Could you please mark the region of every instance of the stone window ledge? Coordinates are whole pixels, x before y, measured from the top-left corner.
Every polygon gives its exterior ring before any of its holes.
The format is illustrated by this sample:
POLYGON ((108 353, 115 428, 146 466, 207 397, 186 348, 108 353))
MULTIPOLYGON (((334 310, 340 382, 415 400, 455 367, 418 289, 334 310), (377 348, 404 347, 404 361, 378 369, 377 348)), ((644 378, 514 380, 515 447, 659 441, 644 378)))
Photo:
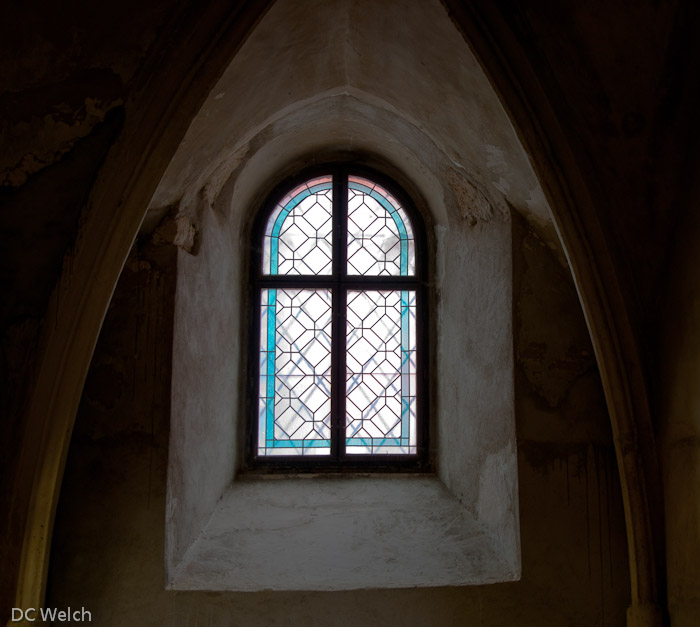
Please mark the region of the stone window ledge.
POLYGON ((220 499, 206 527, 171 574, 167 588, 176 590, 243 591, 276 590, 340 590, 472 585, 517 580, 520 575, 519 560, 513 561, 507 553, 435 476, 397 476, 339 477, 272 478, 251 476, 237 480, 220 499))

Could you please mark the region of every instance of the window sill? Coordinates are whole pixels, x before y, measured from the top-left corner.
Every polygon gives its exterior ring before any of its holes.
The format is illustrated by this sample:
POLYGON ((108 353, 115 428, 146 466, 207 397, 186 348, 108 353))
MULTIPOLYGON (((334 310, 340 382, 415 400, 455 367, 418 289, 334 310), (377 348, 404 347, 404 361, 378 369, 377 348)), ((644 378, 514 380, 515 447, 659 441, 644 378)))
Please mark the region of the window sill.
POLYGON ((471 585, 517 580, 520 575, 519 560, 512 560, 436 476, 406 475, 342 476, 295 477, 277 481, 270 477, 248 476, 236 481, 218 503, 206 527, 169 578, 168 589, 178 590, 245 591, 272 590, 339 590, 471 585))

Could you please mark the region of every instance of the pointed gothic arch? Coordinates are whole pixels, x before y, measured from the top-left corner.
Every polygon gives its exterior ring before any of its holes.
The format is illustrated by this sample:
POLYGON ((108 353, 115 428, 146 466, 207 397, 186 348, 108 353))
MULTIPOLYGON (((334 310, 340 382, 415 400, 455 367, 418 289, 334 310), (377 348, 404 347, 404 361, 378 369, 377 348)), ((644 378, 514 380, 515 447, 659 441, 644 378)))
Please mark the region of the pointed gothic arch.
MULTIPOLYGON (((18 607, 41 606, 52 523, 71 428, 87 367, 111 293, 150 196, 186 128, 209 89, 268 5, 248 2, 231 11, 197 7, 178 24, 171 24, 160 50, 175 46, 176 65, 188 69, 186 80, 158 69, 158 55, 143 69, 143 76, 126 105, 125 128, 102 168, 100 178, 93 188, 87 216, 69 263, 65 263, 61 279, 50 308, 51 327, 47 334, 31 405, 27 431, 37 439, 23 442, 15 490, 17 505, 28 510, 17 598, 18 607), (172 43, 186 23, 197 33, 183 49, 172 43), (134 154, 142 155, 137 163, 131 158, 134 154), (43 460, 35 473, 36 458, 43 460), (31 492, 29 504, 22 499, 31 492)), ((595 343, 613 423, 626 506, 631 565, 633 606, 630 618, 656 625, 660 565, 653 554, 659 527, 650 511, 648 491, 656 491, 655 465, 641 467, 640 458, 653 459, 649 411, 637 350, 605 241, 577 161, 568 156, 569 148, 555 117, 547 113, 553 105, 551 95, 528 71, 527 57, 499 24, 497 14, 466 11, 455 3, 448 3, 459 27, 469 35, 470 42, 495 81, 549 194, 555 199, 554 210, 595 343), (566 165, 561 175, 551 154, 557 154, 566 165)))

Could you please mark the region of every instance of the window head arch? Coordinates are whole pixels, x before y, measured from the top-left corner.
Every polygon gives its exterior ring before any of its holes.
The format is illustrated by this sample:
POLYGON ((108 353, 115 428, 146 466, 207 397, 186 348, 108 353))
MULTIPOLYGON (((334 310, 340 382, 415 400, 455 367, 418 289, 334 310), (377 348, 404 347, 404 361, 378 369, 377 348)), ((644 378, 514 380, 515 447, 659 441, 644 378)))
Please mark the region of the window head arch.
POLYGON ((295 187, 279 201, 267 221, 264 238, 263 252, 263 273, 270 275, 310 275, 315 276, 332 274, 332 259, 333 217, 332 195, 333 181, 331 176, 324 176, 311 179, 295 187))
MULTIPOLYGON (((316 276, 332 274, 334 224, 333 219, 333 177, 327 175, 310 179, 296 186, 279 201, 266 221, 263 249, 263 273, 270 275, 303 275, 316 276)), ((346 258, 348 275, 369 276, 413 276, 415 272, 415 243, 411 221, 401 203, 388 191, 370 179, 350 174, 345 181, 347 197, 344 201, 347 238, 346 258)))
POLYGON ((271 198, 255 232, 259 254, 253 265, 253 322, 251 402, 250 455, 253 465, 288 463, 307 466, 423 465, 427 456, 425 309, 423 254, 424 240, 420 218, 402 192, 375 173, 358 172, 346 167, 334 167, 281 188, 271 198))

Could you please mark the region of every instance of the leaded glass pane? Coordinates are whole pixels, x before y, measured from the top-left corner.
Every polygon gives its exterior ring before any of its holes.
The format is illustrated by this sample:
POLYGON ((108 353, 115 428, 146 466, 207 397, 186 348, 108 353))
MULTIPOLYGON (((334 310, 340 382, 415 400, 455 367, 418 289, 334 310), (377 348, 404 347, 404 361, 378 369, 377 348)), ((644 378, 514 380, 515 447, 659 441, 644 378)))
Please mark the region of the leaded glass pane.
POLYGON ((411 290, 393 290, 389 291, 349 291, 347 296, 346 359, 346 449, 348 454, 416 454, 416 292, 411 290))
POLYGON ((263 273, 269 275, 328 275, 332 273, 332 177, 326 176, 313 179, 297 187, 278 203, 267 222, 264 236, 263 255, 263 273))
POLYGON ((380 275, 403 276, 413 276, 415 272, 415 244, 410 222, 403 208, 385 189, 366 179, 354 176, 348 178, 347 261, 347 274, 352 275, 375 276, 380 275))
POLYGON ((258 435, 258 454, 263 456, 284 455, 328 455, 330 450, 331 329, 332 317, 332 298, 330 290, 318 289, 277 289, 261 289, 260 331, 260 369, 258 435))

